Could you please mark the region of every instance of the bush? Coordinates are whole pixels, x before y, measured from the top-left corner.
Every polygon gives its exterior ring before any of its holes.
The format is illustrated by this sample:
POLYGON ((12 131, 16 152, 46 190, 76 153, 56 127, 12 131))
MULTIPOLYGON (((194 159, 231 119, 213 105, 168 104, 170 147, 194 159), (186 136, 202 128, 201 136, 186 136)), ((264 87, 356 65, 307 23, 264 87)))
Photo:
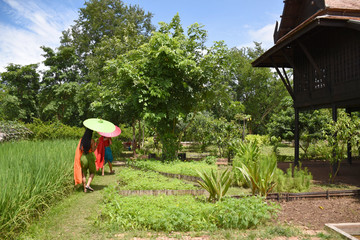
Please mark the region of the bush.
POLYGON ((112 138, 112 143, 110 147, 111 148, 114 159, 117 158, 121 157, 121 155, 123 151, 124 147, 122 141, 120 139, 116 138, 112 138))
POLYGON ((215 156, 207 156, 203 159, 203 163, 204 162, 210 165, 214 165, 217 161, 217 157, 215 156))
POLYGON ((292 176, 292 167, 290 163, 290 166, 285 173, 280 169, 277 169, 277 171, 275 175, 275 179, 276 185, 274 189, 277 192, 304 192, 309 191, 312 178, 312 176, 310 172, 308 172, 307 168, 301 169, 301 164, 299 168, 297 167, 294 168, 294 176, 292 176))
POLYGON ((257 143, 259 147, 264 145, 268 145, 270 144, 270 140, 269 136, 265 135, 257 135, 249 134, 248 136, 247 134, 245 138, 247 142, 255 142, 257 143))
POLYGON ((33 123, 26 124, 26 127, 30 129, 33 133, 30 137, 31 139, 36 140, 60 139, 79 139, 83 136, 84 132, 84 128, 74 127, 72 127, 65 125, 58 121, 52 122, 43 122, 39 119, 35 118, 33 122, 33 123))

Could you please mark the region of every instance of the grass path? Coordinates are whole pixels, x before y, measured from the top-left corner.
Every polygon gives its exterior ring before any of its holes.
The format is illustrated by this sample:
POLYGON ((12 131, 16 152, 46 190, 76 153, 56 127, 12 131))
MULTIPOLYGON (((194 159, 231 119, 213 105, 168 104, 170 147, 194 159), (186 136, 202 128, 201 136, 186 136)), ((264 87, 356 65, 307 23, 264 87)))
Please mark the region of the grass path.
MULTIPOLYGON (((28 231, 20 239, 75 239, 105 239, 109 237, 104 232, 96 231, 93 226, 94 218, 98 215, 100 211, 103 189, 110 184, 116 182, 116 177, 113 175, 105 174, 105 176, 96 175, 91 185, 95 192, 88 193, 84 193, 80 190, 75 192, 52 208, 38 221, 29 227, 28 231)), ((114 166, 116 173, 119 168, 120 167, 114 166)))

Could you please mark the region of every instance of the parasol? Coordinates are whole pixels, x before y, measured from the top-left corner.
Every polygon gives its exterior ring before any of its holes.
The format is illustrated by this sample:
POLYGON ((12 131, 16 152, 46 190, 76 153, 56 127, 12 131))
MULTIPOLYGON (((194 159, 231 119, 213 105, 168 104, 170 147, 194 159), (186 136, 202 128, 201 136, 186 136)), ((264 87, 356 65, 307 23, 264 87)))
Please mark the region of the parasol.
POLYGON ((115 137, 121 134, 121 129, 117 126, 115 124, 115 130, 112 132, 108 133, 102 132, 98 132, 101 136, 108 137, 115 137))
POLYGON ((86 119, 83 123, 84 126, 94 131, 106 133, 110 133, 114 131, 115 131, 115 125, 112 123, 108 121, 102 119, 96 118, 89 118, 91 119, 86 119))

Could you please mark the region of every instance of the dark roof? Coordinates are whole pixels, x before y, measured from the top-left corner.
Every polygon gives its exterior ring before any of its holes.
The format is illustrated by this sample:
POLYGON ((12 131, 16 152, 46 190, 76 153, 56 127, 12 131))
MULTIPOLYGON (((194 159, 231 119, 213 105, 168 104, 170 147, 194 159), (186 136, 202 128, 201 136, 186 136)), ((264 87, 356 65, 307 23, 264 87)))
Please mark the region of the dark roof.
POLYGON ((360 0, 285 0, 283 12, 281 16, 281 22, 279 28, 275 29, 274 38, 274 43, 277 43, 277 41, 295 28, 311 18, 321 15, 327 14, 332 15, 349 16, 349 17, 360 14, 360 0))
POLYGON ((291 67, 288 60, 285 56, 292 58, 290 47, 290 43, 307 33, 321 26, 340 27, 353 28, 360 31, 360 0, 320 0, 316 1, 304 0, 285 0, 285 2, 282 18, 279 29, 275 29, 274 38, 276 44, 252 63, 253 66, 258 67, 274 67, 274 62, 279 67, 291 67), (320 8, 322 4, 324 8, 320 8), (311 13, 313 15, 306 16, 311 13), (287 54, 283 54, 284 51, 287 54))

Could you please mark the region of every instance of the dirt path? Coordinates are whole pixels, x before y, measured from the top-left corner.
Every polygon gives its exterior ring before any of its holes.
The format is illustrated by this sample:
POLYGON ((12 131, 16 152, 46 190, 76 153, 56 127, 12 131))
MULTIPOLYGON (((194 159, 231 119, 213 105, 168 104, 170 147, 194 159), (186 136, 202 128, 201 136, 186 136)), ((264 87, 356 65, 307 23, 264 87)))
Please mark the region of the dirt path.
MULTIPOLYGON (((97 216, 101 208, 102 192, 105 187, 112 183, 116 183, 116 176, 107 174, 105 172, 105 176, 96 175, 91 185, 95 192, 88 193, 84 193, 80 191, 75 192, 70 196, 62 201, 56 206, 50 209, 37 223, 33 224, 22 238, 25 239, 75 239, 101 239, 105 238, 104 233, 100 233, 95 230, 93 226, 95 216, 97 216)), ((115 171, 119 170, 120 166, 114 166, 115 171)))

